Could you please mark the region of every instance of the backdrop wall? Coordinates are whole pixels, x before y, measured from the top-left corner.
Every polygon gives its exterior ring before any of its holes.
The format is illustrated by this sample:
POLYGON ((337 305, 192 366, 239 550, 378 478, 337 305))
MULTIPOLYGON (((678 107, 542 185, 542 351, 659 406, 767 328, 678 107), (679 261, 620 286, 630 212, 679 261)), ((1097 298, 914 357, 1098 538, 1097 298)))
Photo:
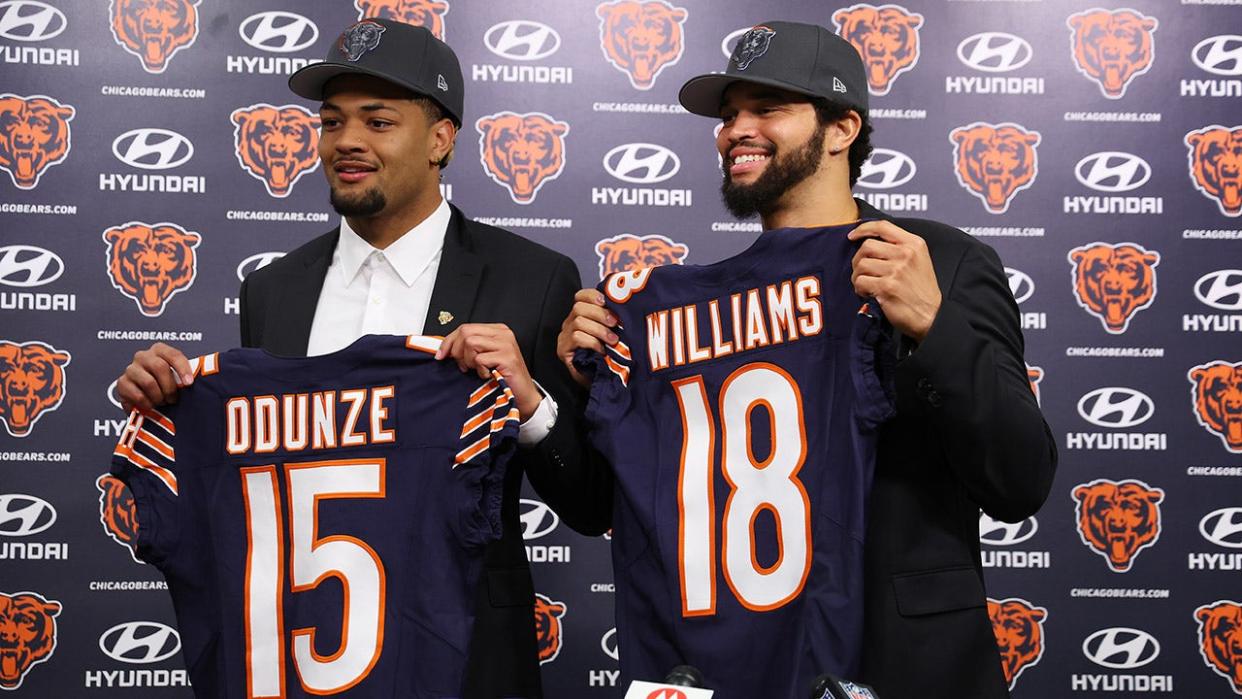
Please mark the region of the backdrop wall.
MULTIPOLYGON (((126 494, 103 477, 123 419, 109 384, 137 350, 161 339, 194 355, 237 345, 238 282, 247 273, 336 224, 315 155, 317 107, 287 92, 287 74, 321 57, 343 27, 363 16, 390 16, 430 26, 457 50, 467 81, 466 120, 443 185, 447 196, 470 216, 507 228, 574 257, 587 284, 634 256, 657 262, 708 263, 742 250, 757 236, 758 223, 733 221, 720 205, 712 120, 685 114, 675 92, 689 76, 721 68, 742 29, 771 18, 810 21, 833 27, 866 50, 878 149, 856 192, 889 212, 942 219, 986 240, 1003 258, 1021 309, 1032 381, 1059 442, 1062 464, 1050 499, 1038 516, 1015 526, 980 518, 989 593, 1011 623, 999 624, 1017 697, 1158 693, 1197 697, 1242 694, 1242 658, 1228 650, 1229 621, 1242 615, 1242 228, 1242 15, 1237 0, 1133 0, 1123 7, 1057 0, 905 0, 901 5, 685 0, 626 1, 240 0, 2 0, 0 8, 0 464, 0 616, 7 632, 19 603, 32 616, 14 654, 0 643, 0 688, 32 696, 189 696, 180 658, 171 607, 158 572, 132 558, 126 494), (527 165, 489 136, 519 124, 541 136, 527 165), (139 279, 132 242, 159 228, 158 271, 139 279)), ((544 675, 549 697, 619 697, 608 542, 573 535, 532 495, 524 504, 525 534, 544 613, 559 615, 560 636, 545 645, 544 675)))

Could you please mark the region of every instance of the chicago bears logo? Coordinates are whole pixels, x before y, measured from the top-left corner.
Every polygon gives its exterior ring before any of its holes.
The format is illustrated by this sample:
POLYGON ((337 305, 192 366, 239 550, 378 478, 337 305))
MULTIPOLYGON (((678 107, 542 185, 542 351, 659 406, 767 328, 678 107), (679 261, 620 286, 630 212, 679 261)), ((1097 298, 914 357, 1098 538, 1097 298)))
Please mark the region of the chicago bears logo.
POLYGON ((132 222, 106 230, 102 237, 108 245, 107 259, 109 276, 115 288, 136 302, 142 314, 150 318, 163 314, 167 303, 173 295, 190 287, 196 278, 196 259, 195 248, 202 239, 198 233, 187 231, 177 224, 166 222, 155 224, 132 222))
POLYGON ((0 167, 8 172, 15 185, 20 189, 34 189, 46 168, 64 161, 70 150, 71 144, 69 123, 75 115, 74 107, 62 104, 52 98, 40 95, 24 97, 13 94, 0 94, 0 167))
POLYGON ((915 67, 920 55, 918 29, 923 22, 923 17, 897 5, 887 4, 878 6, 867 4, 858 4, 838 10, 832 15, 837 32, 857 49, 865 65, 870 93, 876 95, 888 95, 897 76, 915 67))
POLYGON ((444 40, 445 32, 444 17, 450 9, 450 4, 443 0, 355 0, 354 4, 359 13, 358 19, 377 18, 384 18, 412 25, 425 27, 440 40, 444 40))
POLYGON ((1199 627, 1200 652, 1204 661, 1210 668, 1230 681, 1233 691, 1237 694, 1242 694, 1242 604, 1236 601, 1220 600, 1215 603, 1198 607, 1194 615, 1199 627))
POLYGON ((1016 193, 1031 186, 1037 175, 1037 146, 1042 138, 1040 134, 1015 123, 989 124, 978 122, 954 129, 949 135, 954 147, 955 170, 960 185, 982 200, 987 211, 994 214, 1005 213, 1016 193))
POLYGON ((366 21, 360 21, 349 28, 338 37, 337 50, 351 62, 359 60, 363 54, 378 47, 383 34, 387 30, 384 26, 374 22, 366 21))
POLYGON ((1242 216, 1242 126, 1226 127, 1214 125, 1186 133, 1185 143, 1189 149, 1189 162, 1191 179, 1197 189, 1208 198, 1215 199, 1223 215, 1233 217, 1242 216))
POLYGON ((539 112, 520 114, 505 111, 486 116, 477 120, 475 125, 480 135, 480 155, 485 171, 492 180, 508 190, 513 201, 519 204, 529 204, 533 202, 541 186, 559 176, 565 164, 564 136, 569 132, 569 124, 539 112))
POLYGON ((614 237, 601 240, 596 243, 595 251, 599 257, 600 280, 613 273, 671 264, 682 264, 689 251, 688 247, 661 235, 636 236, 631 234, 622 234, 614 237))
POLYGON ((684 51, 684 39, 683 24, 688 16, 688 11, 661 0, 642 2, 635 0, 618 0, 597 6, 596 13, 600 20, 600 42, 606 59, 617 69, 625 73, 634 89, 647 90, 652 88, 656 79, 663 70, 679 61, 684 51))
POLYGON ((110 0, 111 28, 115 42, 128 52, 138 57, 147 72, 155 74, 163 73, 175 52, 193 45, 199 32, 197 8, 201 0, 110 0))
POLYGON ((1020 598, 1010 598, 999 600, 987 598, 988 612, 1000 655, 1005 678, 1011 691, 1022 672, 1038 663, 1044 652, 1043 623, 1047 617, 1047 610, 1020 598))
POLYGON ((1040 401, 1040 395, 1039 384, 1042 380, 1044 376, 1044 371, 1042 368, 1029 365, 1026 365, 1027 375, 1031 389, 1035 396, 1038 404, 1040 401))
POLYGON ((106 473, 97 478, 95 483, 100 493, 100 520, 106 534, 117 543, 125 547, 136 562, 143 563, 136 556, 135 549, 139 524, 136 517, 136 509, 132 493, 122 481, 106 473))
POLYGON ((1132 9, 1124 8, 1113 11, 1096 8, 1069 16, 1067 23, 1071 30, 1071 45, 1073 58, 1079 72, 1098 84, 1104 96, 1110 99, 1121 99, 1133 78, 1147 72, 1152 65, 1154 56, 1153 33, 1159 24, 1155 18, 1145 16, 1132 9))
POLYGON ((772 37, 775 36, 775 31, 768 27, 759 25, 747 30, 738 41, 734 55, 730 57, 737 65, 739 70, 746 70, 754 60, 763 56, 769 48, 772 37))
POLYGON ((563 634, 560 620, 564 616, 567 608, 563 602, 556 602, 541 594, 536 593, 534 605, 535 626, 537 637, 538 657, 541 664, 553 661, 558 656, 563 644, 563 634))
POLYGON ((1084 545, 1105 558, 1113 572, 1128 572, 1139 552, 1157 541, 1161 532, 1161 521, 1159 503, 1164 499, 1164 491, 1137 480, 1111 481, 1104 478, 1075 486, 1072 494, 1076 507, 1078 532, 1084 545))
POLYGON ((34 592, 0 593, 0 689, 15 690, 20 687, 26 675, 34 665, 46 661, 53 655, 57 640, 57 628, 55 618, 61 611, 61 604, 34 592))
POLYGON ((1093 315, 1099 317, 1106 331, 1113 334, 1124 333, 1135 313, 1152 305, 1157 291, 1155 268, 1160 260, 1160 254, 1133 243, 1110 244, 1097 242, 1072 249, 1067 255, 1072 267, 1073 289, 1079 305, 1093 315))
POLYGON ((274 106, 267 104, 257 104, 234 110, 230 116, 234 125, 235 153, 241 166, 248 174, 262 181, 269 194, 274 197, 287 197, 300 177, 319 168, 318 152, 320 119, 305 108, 295 105, 274 106))
POLYGON ((57 409, 63 401, 66 391, 66 375, 64 369, 71 361, 71 355, 42 342, 17 343, 0 340, 0 418, 9 434, 14 437, 25 437, 29 435, 36 421, 45 414, 57 409))
POLYGON ((1191 383, 1195 414, 1199 424, 1211 433, 1220 437, 1226 449, 1234 453, 1242 453, 1242 362, 1231 364, 1222 360, 1193 367, 1186 376, 1191 383))

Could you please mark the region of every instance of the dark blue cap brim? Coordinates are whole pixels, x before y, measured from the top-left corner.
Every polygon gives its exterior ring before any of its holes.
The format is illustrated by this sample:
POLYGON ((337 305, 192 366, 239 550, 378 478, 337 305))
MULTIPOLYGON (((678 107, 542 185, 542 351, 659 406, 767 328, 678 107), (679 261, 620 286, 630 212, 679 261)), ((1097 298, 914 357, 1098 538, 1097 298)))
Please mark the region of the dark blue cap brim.
POLYGON ((819 96, 800 86, 772 78, 740 76, 735 74, 711 73, 694 77, 687 81, 679 91, 679 101, 689 112, 703 116, 715 118, 719 117, 724 93, 730 85, 736 82, 744 82, 779 88, 811 97, 819 96))
POLYGON ((307 99, 319 101, 324 100, 324 90, 328 82, 337 77, 352 74, 373 76, 407 89, 417 94, 435 100, 460 128, 462 119, 433 95, 406 81, 386 73, 366 67, 326 62, 322 62, 305 66, 292 74, 288 80, 288 86, 293 93, 307 99))

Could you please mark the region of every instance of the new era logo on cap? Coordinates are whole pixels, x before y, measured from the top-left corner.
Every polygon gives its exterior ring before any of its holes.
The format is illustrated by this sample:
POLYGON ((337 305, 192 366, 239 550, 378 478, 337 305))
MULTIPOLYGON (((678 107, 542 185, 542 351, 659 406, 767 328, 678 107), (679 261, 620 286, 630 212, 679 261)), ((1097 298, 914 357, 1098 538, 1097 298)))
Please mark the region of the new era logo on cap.
POLYGON ((442 91, 448 91, 449 88, 447 82, 442 74, 437 74, 437 87, 442 91))
POLYGON ((834 76, 833 79, 833 92, 847 93, 847 89, 844 83, 838 78, 834 76))

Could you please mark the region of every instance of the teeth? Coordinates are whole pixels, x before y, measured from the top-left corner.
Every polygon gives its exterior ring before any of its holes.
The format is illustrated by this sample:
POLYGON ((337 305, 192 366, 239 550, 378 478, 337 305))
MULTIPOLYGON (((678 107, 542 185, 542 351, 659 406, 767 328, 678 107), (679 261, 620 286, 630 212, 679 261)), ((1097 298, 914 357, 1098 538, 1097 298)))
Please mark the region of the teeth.
POLYGON ((734 158, 734 163, 739 164, 766 160, 768 156, 764 155, 750 154, 745 155, 741 155, 734 158))

